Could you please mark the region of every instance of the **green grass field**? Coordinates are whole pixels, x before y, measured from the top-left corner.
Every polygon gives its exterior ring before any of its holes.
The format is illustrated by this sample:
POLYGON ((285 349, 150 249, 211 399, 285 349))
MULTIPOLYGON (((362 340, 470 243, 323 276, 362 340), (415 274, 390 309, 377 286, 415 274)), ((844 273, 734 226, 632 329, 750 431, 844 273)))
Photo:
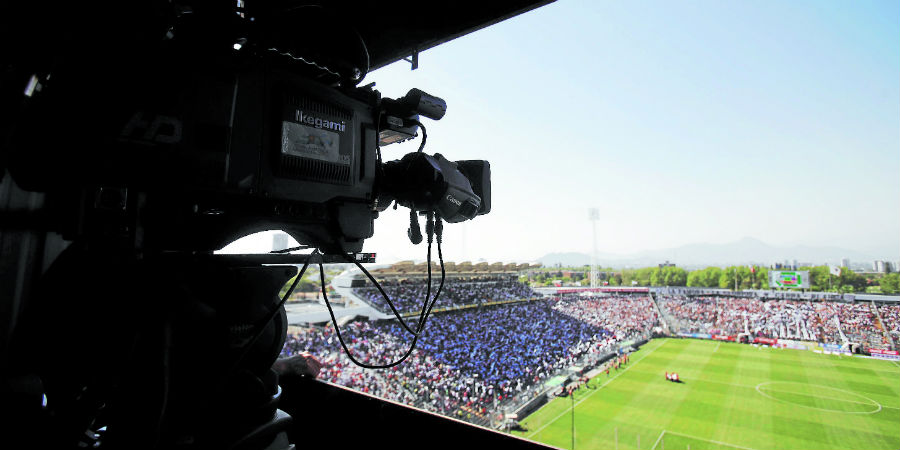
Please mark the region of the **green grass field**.
POLYGON ((555 399, 521 422, 527 430, 516 435, 560 448, 572 448, 572 407, 574 403, 575 449, 648 449, 663 450, 740 449, 749 450, 788 449, 900 449, 900 365, 887 361, 819 354, 809 351, 762 348, 740 344, 684 339, 656 339, 643 346, 623 369, 596 377, 589 383, 596 389, 582 388, 572 397, 555 399), (684 383, 678 384, 665 381, 665 371, 677 371, 684 383))

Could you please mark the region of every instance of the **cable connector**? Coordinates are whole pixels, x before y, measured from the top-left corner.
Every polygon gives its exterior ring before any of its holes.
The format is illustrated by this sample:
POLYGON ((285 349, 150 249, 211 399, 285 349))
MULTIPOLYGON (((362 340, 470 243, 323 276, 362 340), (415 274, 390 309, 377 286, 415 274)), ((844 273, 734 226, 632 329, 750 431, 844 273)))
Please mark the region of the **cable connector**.
POLYGON ((432 244, 435 231, 434 214, 433 212, 429 211, 426 216, 426 227, 427 243, 432 244))
POLYGON ((417 245, 422 242, 422 236, 417 216, 415 210, 411 208, 410 211, 410 226, 407 233, 410 240, 412 244, 417 245))
POLYGON ((436 239, 438 244, 442 243, 443 223, 439 214, 435 214, 435 218, 434 219, 435 223, 435 227, 436 239))

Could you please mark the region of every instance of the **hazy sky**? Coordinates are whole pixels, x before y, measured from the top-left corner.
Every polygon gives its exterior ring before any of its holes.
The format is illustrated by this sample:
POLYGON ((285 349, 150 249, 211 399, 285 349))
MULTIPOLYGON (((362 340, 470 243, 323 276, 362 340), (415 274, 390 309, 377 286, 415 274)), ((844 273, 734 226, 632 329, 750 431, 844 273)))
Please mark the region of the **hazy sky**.
MULTIPOLYGON (((605 2, 562 0, 421 53, 418 71, 403 61, 369 74, 364 83, 374 82, 385 96, 398 97, 414 86, 446 100, 449 111, 441 121, 424 119, 428 134, 426 153, 440 152, 450 160, 487 159, 492 166, 492 212, 467 223, 445 227, 445 260, 531 261, 549 252, 590 251, 593 237, 587 209, 597 207, 602 213, 596 227, 600 252, 625 253, 701 242, 723 243, 749 236, 777 245, 826 245, 864 251, 897 261, 900 252, 900 1, 675 1, 605 2)), ((364 250, 378 252, 382 261, 425 258, 425 245, 413 246, 406 238, 408 209, 387 212, 375 222, 376 236, 367 241, 364 250)), ((383 148, 384 160, 397 159, 418 147, 418 141, 383 148)), ((230 249, 268 251, 272 246, 267 235, 230 249)))

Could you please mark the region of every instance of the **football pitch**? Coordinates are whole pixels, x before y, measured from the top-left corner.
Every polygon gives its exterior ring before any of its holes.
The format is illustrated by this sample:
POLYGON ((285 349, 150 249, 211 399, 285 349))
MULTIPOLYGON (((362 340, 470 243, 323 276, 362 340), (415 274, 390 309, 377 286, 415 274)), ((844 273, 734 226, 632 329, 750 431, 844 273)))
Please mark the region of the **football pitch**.
POLYGON ((574 449, 632 449, 671 450, 732 449, 755 450, 782 449, 900 449, 900 365, 894 362, 854 357, 818 354, 813 352, 687 339, 655 339, 632 354, 628 364, 608 376, 604 373, 591 380, 588 387, 580 388, 573 397, 556 398, 521 422, 526 431, 513 434, 567 450, 573 446, 573 415, 574 417, 574 449), (665 371, 678 373, 684 383, 673 383, 665 379, 665 371))

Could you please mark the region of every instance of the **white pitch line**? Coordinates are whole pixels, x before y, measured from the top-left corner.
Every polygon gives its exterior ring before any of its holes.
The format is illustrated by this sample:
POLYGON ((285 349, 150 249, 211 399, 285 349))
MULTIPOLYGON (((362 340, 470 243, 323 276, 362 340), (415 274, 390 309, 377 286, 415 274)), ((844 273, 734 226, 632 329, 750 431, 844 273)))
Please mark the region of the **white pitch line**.
POLYGON ((718 342, 713 352, 714 354, 717 351, 721 343, 722 342, 718 342))
MULTIPOLYGON (((593 391, 586 395, 582 399, 575 403, 575 407, 579 405, 615 379, 626 372, 663 345, 669 341, 665 340, 663 343, 651 350, 640 358, 629 365, 622 371, 618 373, 593 391)), ((530 438, 536 435, 551 424, 554 423, 562 417, 571 413, 568 409, 532 433, 527 436, 530 438)))
MULTIPOLYGON (((819 398, 828 400, 832 400, 840 402, 852 403, 856 404, 873 406, 877 406, 881 407, 880 403, 874 400, 871 400, 876 403, 860 402, 858 401, 827 396, 811 394, 793 391, 780 390, 776 389, 764 388, 760 389, 770 392, 784 393, 802 396, 805 397, 819 398)), ((853 391, 846 391, 849 392, 853 391)))
MULTIPOLYGON (((883 408, 892 409, 900 409, 899 407, 884 405, 874 400, 876 404, 870 403, 831 397, 800 393, 793 391, 786 391, 774 389, 764 389, 771 392, 775 392, 795 394, 812 397, 821 398, 852 403, 856 403, 865 405, 880 406, 883 408)), ((706 382, 756 390, 757 386, 740 384, 707 379, 695 379, 699 383, 706 382)), ((855 395, 859 395, 852 391, 848 391, 855 395)))
POLYGON ((664 435, 666 432, 665 428, 660 434, 658 438, 651 449, 651 450, 655 450, 657 446, 662 439, 664 435))
POLYGON ((708 442, 720 445, 746 450, 756 450, 748 447, 744 447, 736 445, 714 440, 702 438, 695 436, 689 435, 668 430, 663 430, 667 433, 689 438, 708 442))

